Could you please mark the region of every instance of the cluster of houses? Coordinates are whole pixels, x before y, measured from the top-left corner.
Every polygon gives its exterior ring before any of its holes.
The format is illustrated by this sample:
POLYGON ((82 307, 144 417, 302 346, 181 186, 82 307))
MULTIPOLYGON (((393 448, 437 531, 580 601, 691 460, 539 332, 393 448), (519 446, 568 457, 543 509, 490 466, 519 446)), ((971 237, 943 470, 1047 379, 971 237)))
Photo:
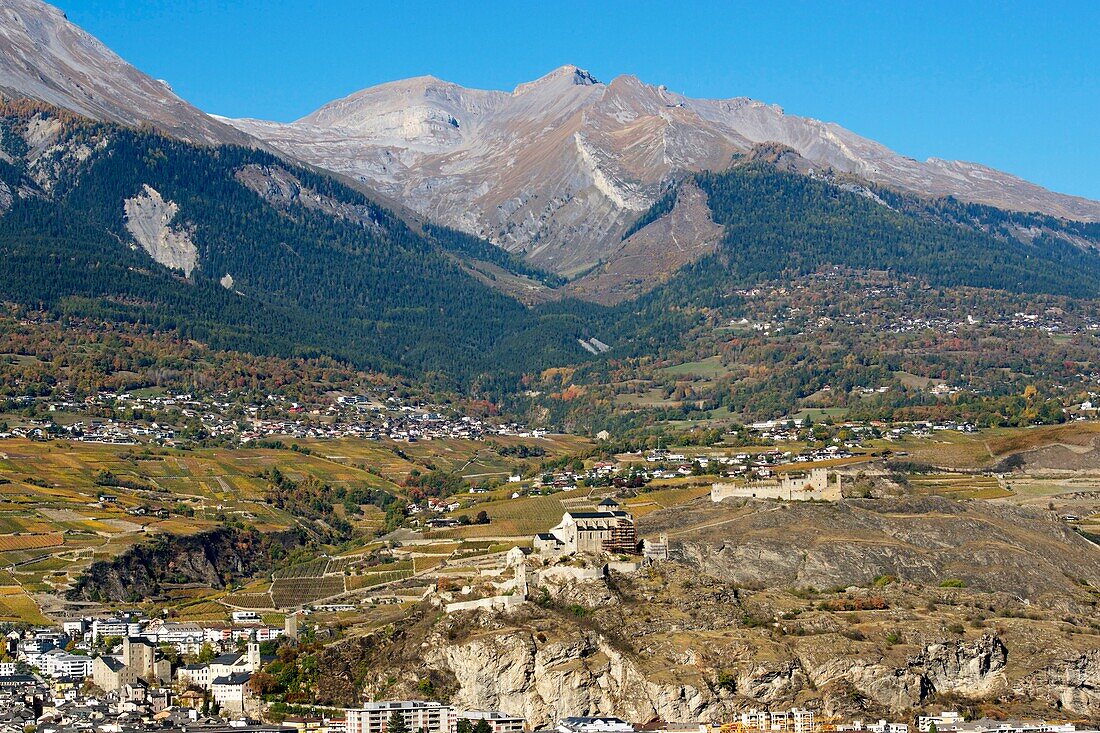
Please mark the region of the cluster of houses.
POLYGON ((153 690, 173 685, 186 690, 183 700, 200 705, 211 701, 224 711, 245 712, 251 698, 248 682, 264 662, 260 655, 260 644, 284 636, 297 638, 297 615, 288 615, 282 628, 256 623, 237 624, 181 622, 145 618, 134 612, 111 617, 68 619, 58 628, 40 628, 9 632, 5 638, 8 655, 17 661, 0 664, 0 677, 18 675, 21 669, 31 670, 50 682, 55 689, 79 689, 89 682, 107 694, 139 688, 153 690), (165 650, 174 652, 173 656, 210 654, 212 658, 197 664, 173 665, 165 650))
POLYGON ((212 715, 182 704, 179 696, 170 688, 152 688, 142 685, 130 685, 115 691, 86 691, 73 687, 61 687, 39 675, 24 674, 0 675, 0 733, 137 733, 145 731, 189 731, 196 733, 303 733, 303 729, 290 726, 266 724, 240 715, 212 715))
POLYGON ((242 403, 237 395, 222 393, 209 396, 186 394, 140 395, 128 392, 101 392, 80 402, 71 397, 47 398, 18 398, 21 404, 45 403, 50 413, 140 415, 154 416, 147 420, 85 417, 79 420, 34 419, 6 430, 0 437, 24 437, 37 440, 64 439, 77 441, 123 445, 149 443, 170 446, 179 444, 184 426, 199 426, 206 436, 247 444, 270 438, 312 439, 358 438, 375 440, 388 439, 407 442, 446 438, 481 439, 490 435, 512 435, 538 437, 542 434, 515 423, 491 424, 475 417, 445 415, 438 407, 407 404, 393 396, 362 394, 340 396, 328 403, 304 405, 279 395, 267 395, 262 401, 242 403))
POLYGON ((1079 728, 1075 723, 1065 722, 1010 720, 1003 720, 984 718, 968 721, 957 711, 946 711, 933 715, 917 716, 917 730, 921 733, 930 733, 934 730, 938 733, 1073 733, 1089 729, 1079 728))

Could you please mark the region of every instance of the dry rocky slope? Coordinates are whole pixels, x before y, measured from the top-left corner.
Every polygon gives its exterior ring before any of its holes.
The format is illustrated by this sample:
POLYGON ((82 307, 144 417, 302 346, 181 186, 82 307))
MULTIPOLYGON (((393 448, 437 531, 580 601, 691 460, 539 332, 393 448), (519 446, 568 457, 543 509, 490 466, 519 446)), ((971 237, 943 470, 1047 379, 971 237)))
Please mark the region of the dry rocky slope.
POLYGON ((97 39, 70 22, 61 10, 38 0, 0 0, 0 95, 12 98, 29 98, 48 103, 96 120, 134 126, 149 124, 174 137, 200 144, 232 143, 247 145, 255 143, 254 139, 204 113, 175 95, 166 82, 153 79, 126 62, 97 39))
POLYGON ((716 507, 706 500, 649 515, 639 521, 642 534, 669 533, 672 559, 631 574, 534 590, 534 601, 509 612, 468 612, 446 615, 424 603, 399 624, 348 638, 324 650, 318 664, 331 672, 318 682, 318 699, 340 703, 413 694, 428 681, 436 694, 471 708, 503 709, 541 726, 567 714, 618 714, 635 721, 728 720, 733 711, 751 706, 808 705, 829 716, 907 715, 947 704, 976 713, 1100 719, 1100 632, 1096 612, 1100 551, 1045 514, 980 503, 927 499, 858 500, 829 504, 781 505, 763 501, 728 502, 716 507))
POLYGON ((357 178, 427 217, 486 238, 510 250, 526 252, 540 264, 570 275, 615 255, 623 230, 660 196, 670 182, 689 171, 725 169, 733 153, 747 151, 758 143, 775 142, 791 147, 814 164, 924 195, 953 195, 963 200, 1081 220, 1100 221, 1100 202, 1054 193, 1011 175, 978 164, 934 159, 918 162, 833 124, 787 114, 779 107, 745 98, 718 100, 694 99, 621 75, 606 85, 576 66, 565 66, 509 92, 468 89, 428 76, 378 85, 331 103, 292 124, 243 119, 226 121, 299 159, 357 178))

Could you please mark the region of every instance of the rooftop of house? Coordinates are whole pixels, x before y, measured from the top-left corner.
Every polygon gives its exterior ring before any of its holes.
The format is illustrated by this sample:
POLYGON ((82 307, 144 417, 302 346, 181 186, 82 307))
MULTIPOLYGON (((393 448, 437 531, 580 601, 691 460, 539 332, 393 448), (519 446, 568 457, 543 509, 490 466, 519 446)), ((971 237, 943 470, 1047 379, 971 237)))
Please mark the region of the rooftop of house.
POLYGON ((234 686, 247 684, 251 677, 251 673, 247 672, 237 672, 232 674, 218 677, 213 680, 213 685, 234 685, 234 686))
POLYGON ((575 519, 596 519, 609 517, 624 518, 629 519, 633 517, 627 512, 619 510, 613 511, 569 511, 565 513, 575 519))
POLYGON ((126 665, 117 657, 104 655, 98 658, 107 668, 113 672, 118 672, 124 669, 126 665))

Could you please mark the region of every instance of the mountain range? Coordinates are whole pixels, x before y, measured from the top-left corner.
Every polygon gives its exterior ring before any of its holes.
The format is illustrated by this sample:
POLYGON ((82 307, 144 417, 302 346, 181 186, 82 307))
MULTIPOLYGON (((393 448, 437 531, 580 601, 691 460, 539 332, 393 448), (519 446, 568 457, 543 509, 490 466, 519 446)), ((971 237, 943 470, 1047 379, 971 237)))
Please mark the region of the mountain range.
POLYGON ((225 121, 299 159, 355 177, 431 219, 477 235, 563 274, 572 275, 614 257, 623 232, 676 180, 691 172, 726 169, 733 153, 750 151, 756 144, 774 142, 794 149, 817 170, 828 169, 853 174, 868 181, 929 197, 950 196, 969 202, 1084 221, 1100 221, 1100 203, 1049 191, 1011 175, 978 164, 934 159, 918 162, 834 124, 784 113, 780 107, 745 98, 715 100, 695 99, 621 75, 606 84, 576 66, 565 66, 509 92, 469 89, 428 76, 382 84, 337 100, 290 124, 245 120, 225 121))
POLYGON ((429 77, 381 85, 339 100, 292 124, 216 118, 179 99, 169 87, 132 67, 49 5, 35 0, 0 0, 0 255, 0 298, 50 310, 152 324, 227 347, 295 354, 327 353, 372 368, 454 377, 465 385, 516 385, 518 376, 584 360, 654 353, 699 324, 730 317, 736 289, 832 266, 886 270, 934 284, 1094 298, 1100 288, 1100 203, 1059 194, 975 164, 910 160, 836 125, 784 114, 780 108, 745 99, 694 100, 625 76, 604 84, 576 66, 566 66, 510 92, 470 90, 429 77))

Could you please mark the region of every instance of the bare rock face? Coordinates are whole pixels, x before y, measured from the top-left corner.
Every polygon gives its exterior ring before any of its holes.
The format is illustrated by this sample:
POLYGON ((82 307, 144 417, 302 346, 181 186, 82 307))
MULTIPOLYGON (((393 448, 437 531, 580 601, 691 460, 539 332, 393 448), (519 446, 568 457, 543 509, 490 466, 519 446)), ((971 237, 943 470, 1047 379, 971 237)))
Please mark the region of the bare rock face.
POLYGON ((458 645, 431 650, 432 661, 453 671, 459 685, 454 704, 472 709, 499 709, 522 715, 533 725, 542 726, 572 714, 623 715, 632 720, 695 720, 716 703, 709 689, 682 684, 671 685, 651 682, 629 658, 595 634, 584 634, 554 641, 539 641, 537 636, 529 633, 505 633, 475 638, 458 645))
POLYGON ((188 231, 170 226, 178 212, 178 205, 163 198, 159 192, 146 184, 141 194, 124 201, 126 227, 137 243, 157 262, 172 269, 180 270, 189 278, 198 263, 198 251, 188 231))
POLYGON ((1017 694, 1046 700, 1053 705, 1096 719, 1100 718, 1100 649, 1094 649, 1080 656, 1055 662, 1019 681, 1014 687, 1017 694))
POLYGON ((374 212, 370 206, 347 203, 322 194, 304 185, 293 173, 281 166, 263 166, 250 164, 235 172, 235 176, 238 181, 262 197, 270 204, 284 210, 297 206, 316 211, 382 232, 382 228, 374 218, 374 212))
POLYGON ((253 144, 253 140, 239 131, 214 119, 176 96, 166 82, 153 79, 127 63, 98 40, 68 21, 62 11, 39 0, 0 0, 0 95, 12 98, 28 98, 52 104, 90 118, 132 126, 148 123, 175 137, 197 143, 218 143, 253 144))
POLYGON ((558 272, 574 274, 615 257, 623 231, 665 191, 668 183, 691 171, 726 169, 734 153, 750 151, 756 144, 774 142, 795 150, 813 167, 826 168, 924 195, 953 195, 963 200, 1087 221, 1100 221, 1100 202, 1055 193, 979 164, 939 160, 915 161, 832 123, 787 114, 779 107, 744 98, 717 100, 693 99, 624 75, 604 84, 576 66, 565 66, 509 92, 468 89, 428 76, 375 86, 326 105, 298 122, 283 124, 253 120, 226 120, 238 128, 298 158, 359 179, 427 217, 486 238, 558 272))
POLYGON ((675 204, 671 211, 623 240, 614 252, 607 255, 605 262, 580 278, 569 283, 563 292, 580 298, 610 305, 644 294, 665 280, 683 266, 715 250, 725 229, 713 221, 706 203, 706 196, 692 180, 677 189, 675 204))
MULTIPOLYGON (((524 629, 477 636, 460 644, 431 644, 426 664, 452 673, 458 688, 451 701, 460 707, 496 709, 523 716, 538 726, 570 714, 619 715, 632 720, 719 720, 746 704, 782 706, 819 697, 827 713, 851 712, 849 699, 831 699, 830 691, 854 690, 881 711, 909 710, 944 692, 976 700, 1006 691, 1007 648, 999 638, 989 634, 975 641, 929 644, 905 666, 894 667, 883 660, 848 656, 830 658, 820 663, 797 657, 770 661, 748 654, 744 660, 729 660, 736 665, 721 689, 714 687, 715 670, 690 671, 696 658, 684 658, 685 665, 656 676, 639 663, 635 651, 623 649, 592 631, 565 638, 552 638, 524 629)), ((1080 700, 1074 700, 1073 710, 1085 710, 1080 700)), ((1036 684, 1049 692, 1048 680, 1036 684)), ((1080 684, 1071 693, 1081 695, 1080 684)))
POLYGON ((724 502, 715 509, 713 505, 685 506, 645 517, 638 523, 641 531, 651 534, 666 532, 673 536, 672 551, 684 562, 704 572, 745 585, 765 587, 823 587, 871 584, 876 577, 889 575, 933 586, 951 577, 987 591, 1009 590, 1014 594, 1071 611, 1070 595, 1084 600, 1087 595, 1072 578, 1085 577, 1089 583, 1100 583, 1100 552, 1063 523, 1042 512, 978 502, 965 503, 930 497, 876 501, 854 500, 818 505, 808 503, 724 502), (806 538, 796 551, 791 549, 791 536, 806 538), (861 537, 862 543, 851 543, 851 537, 861 537))
POLYGON ((955 693, 970 697, 983 697, 1003 688, 1007 685, 1003 670, 1007 663, 1008 651, 1004 643, 996 636, 986 634, 973 643, 956 642, 952 644, 940 643, 926 646, 922 653, 910 662, 911 668, 920 669, 928 686, 937 693, 955 693))

